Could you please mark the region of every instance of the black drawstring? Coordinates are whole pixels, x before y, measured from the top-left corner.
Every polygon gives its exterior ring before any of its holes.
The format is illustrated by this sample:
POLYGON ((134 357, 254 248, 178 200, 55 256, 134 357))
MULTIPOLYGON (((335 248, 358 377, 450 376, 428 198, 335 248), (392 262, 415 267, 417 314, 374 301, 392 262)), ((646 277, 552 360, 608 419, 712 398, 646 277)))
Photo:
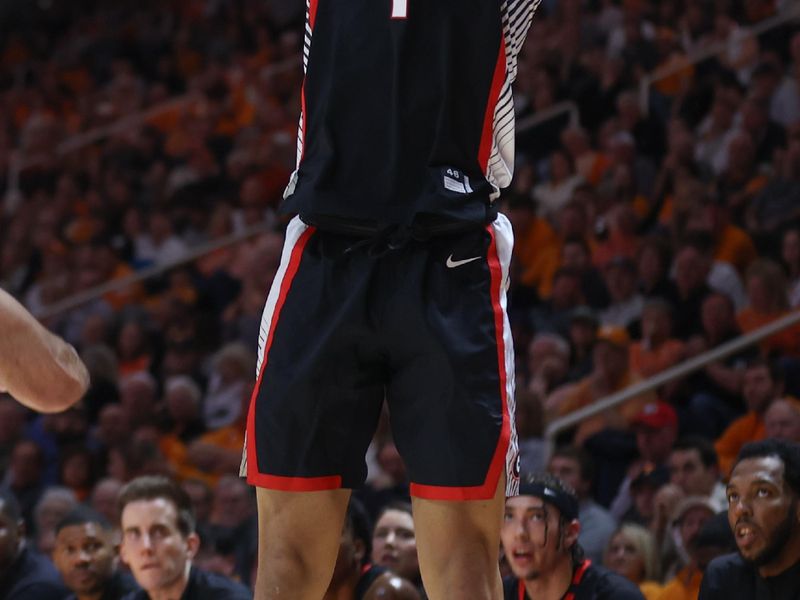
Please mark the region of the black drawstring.
POLYGON ((345 251, 346 255, 360 248, 367 247, 367 255, 373 258, 378 258, 390 252, 404 248, 411 241, 426 241, 431 236, 421 228, 412 226, 402 225, 392 225, 382 228, 373 235, 362 239, 350 246, 345 251))

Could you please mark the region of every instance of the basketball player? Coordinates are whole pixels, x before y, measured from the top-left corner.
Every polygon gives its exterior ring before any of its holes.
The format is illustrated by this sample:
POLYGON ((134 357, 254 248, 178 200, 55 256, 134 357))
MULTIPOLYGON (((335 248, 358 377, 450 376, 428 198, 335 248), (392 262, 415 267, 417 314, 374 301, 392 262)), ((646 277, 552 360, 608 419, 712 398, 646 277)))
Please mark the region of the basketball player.
POLYGON ((0 392, 7 392, 20 402, 31 408, 41 412, 56 412, 64 410, 79 400, 87 390, 89 382, 88 372, 72 346, 48 331, 20 304, 11 296, 0 288, 0 360, 0 392))
POLYGON ((506 496, 515 494, 518 483, 513 397, 513 352, 505 305, 513 238, 509 221, 495 209, 495 201, 512 176, 514 124, 511 84, 516 74, 516 59, 539 0, 309 0, 304 48, 305 70, 298 144, 298 164, 285 193, 283 211, 297 215, 288 226, 281 264, 268 296, 262 320, 256 384, 249 409, 242 471, 258 489, 260 543, 256 599, 319 600, 330 581, 350 491, 365 482, 365 451, 373 435, 384 398, 389 404, 394 440, 408 468, 423 583, 430 599, 499 600, 503 592, 498 570, 499 531, 506 496))

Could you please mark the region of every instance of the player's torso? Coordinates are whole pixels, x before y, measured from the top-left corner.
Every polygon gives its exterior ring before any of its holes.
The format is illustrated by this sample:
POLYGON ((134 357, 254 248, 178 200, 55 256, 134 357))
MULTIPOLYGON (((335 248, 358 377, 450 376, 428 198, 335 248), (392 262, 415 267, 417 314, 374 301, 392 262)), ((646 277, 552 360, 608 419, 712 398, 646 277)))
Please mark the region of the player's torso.
POLYGON ((387 223, 409 222, 414 214, 429 212, 480 221, 492 190, 484 175, 493 135, 494 106, 506 73, 503 27, 504 2, 500 0, 311 0, 307 28, 307 69, 303 95, 302 154, 296 186, 287 202, 287 209, 305 214, 320 213, 387 223))

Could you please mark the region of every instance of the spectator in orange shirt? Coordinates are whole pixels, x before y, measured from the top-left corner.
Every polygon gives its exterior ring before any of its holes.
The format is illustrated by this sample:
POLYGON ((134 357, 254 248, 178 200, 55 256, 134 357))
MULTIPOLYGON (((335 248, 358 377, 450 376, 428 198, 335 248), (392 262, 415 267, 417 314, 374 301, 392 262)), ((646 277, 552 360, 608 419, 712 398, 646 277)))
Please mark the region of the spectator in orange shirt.
POLYGON ((723 478, 727 476, 742 446, 748 442, 765 438, 764 416, 771 403, 783 393, 783 374, 778 365, 761 358, 756 358, 749 362, 744 372, 742 392, 748 412, 731 423, 715 443, 720 468, 723 478))
POLYGON ((746 231, 730 222, 727 208, 716 199, 707 193, 698 196, 696 203, 691 209, 687 226, 687 230, 707 232, 713 240, 713 255, 714 260, 728 263, 736 269, 740 276, 744 275, 750 263, 759 256, 750 237, 746 231))
MULTIPOLYGON (((743 333, 747 333, 783 316, 789 311, 786 275, 778 264, 768 259, 759 259, 751 264, 747 271, 746 284, 749 305, 737 314, 737 321, 743 333)), ((767 353, 775 351, 781 354, 800 357, 800 326, 794 326, 775 334, 760 343, 762 352, 767 353)))
MULTIPOLYGON (((604 326, 598 330, 593 355, 593 370, 588 376, 574 384, 569 384, 557 389, 547 398, 547 404, 555 416, 562 416, 588 405, 633 384, 639 377, 630 370, 628 360, 628 351, 630 339, 626 331, 620 327, 604 326)), ((577 427, 574 443, 579 446, 590 436, 606 428, 627 430, 631 422, 647 402, 654 399, 652 394, 645 394, 629 400, 618 406, 584 421, 577 427)))
POLYGON ((676 364, 684 357, 684 343, 671 336, 671 321, 672 309, 669 303, 662 299, 654 298, 646 302, 642 311, 641 327, 642 333, 642 340, 631 344, 629 358, 631 369, 644 377, 649 377, 676 364))
POLYGON ((703 573, 698 555, 694 550, 695 539, 706 522, 713 518, 717 511, 707 498, 700 496, 688 496, 679 503, 672 515, 672 527, 676 533, 676 538, 679 548, 679 553, 683 556, 684 566, 678 570, 674 577, 667 582, 658 600, 695 600, 698 595, 703 573))
MULTIPOLYGON (((203 433, 204 429, 201 412, 202 393, 199 387, 190 377, 183 375, 175 375, 166 380, 164 392, 164 402, 171 427, 169 431, 159 438, 159 448, 170 463, 177 478, 195 477, 200 478, 202 474, 198 474, 187 458, 187 448, 189 444, 203 433)), ((208 483, 212 482, 204 478, 208 483)))
POLYGON ((511 193, 504 200, 504 212, 511 222, 515 233, 514 256, 516 267, 519 271, 519 280, 523 285, 536 288, 541 295, 540 288, 558 266, 559 252, 558 239, 554 230, 546 220, 537 216, 535 202, 523 194, 511 193))
POLYGON ((707 566, 714 558, 731 552, 735 549, 736 543, 725 512, 715 514, 709 518, 707 514, 708 508, 702 503, 702 499, 687 498, 679 508, 683 508, 683 515, 680 522, 677 526, 682 543, 686 543, 686 549, 689 559, 689 564, 680 570, 673 579, 666 584, 657 600, 694 600, 698 598, 700 584, 707 566))
POLYGON ((124 377, 139 372, 148 372, 151 365, 152 359, 149 344, 148 335, 143 324, 135 319, 129 319, 123 323, 116 340, 116 348, 118 359, 119 376, 124 377))

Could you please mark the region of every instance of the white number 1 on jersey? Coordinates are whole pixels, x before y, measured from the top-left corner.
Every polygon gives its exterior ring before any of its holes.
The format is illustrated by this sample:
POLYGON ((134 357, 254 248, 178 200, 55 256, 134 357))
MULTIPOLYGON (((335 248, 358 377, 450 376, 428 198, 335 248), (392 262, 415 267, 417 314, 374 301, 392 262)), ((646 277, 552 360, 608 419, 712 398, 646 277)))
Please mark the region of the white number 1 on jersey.
POLYGON ((392 0, 392 19, 403 19, 407 18, 407 8, 408 0, 392 0))

